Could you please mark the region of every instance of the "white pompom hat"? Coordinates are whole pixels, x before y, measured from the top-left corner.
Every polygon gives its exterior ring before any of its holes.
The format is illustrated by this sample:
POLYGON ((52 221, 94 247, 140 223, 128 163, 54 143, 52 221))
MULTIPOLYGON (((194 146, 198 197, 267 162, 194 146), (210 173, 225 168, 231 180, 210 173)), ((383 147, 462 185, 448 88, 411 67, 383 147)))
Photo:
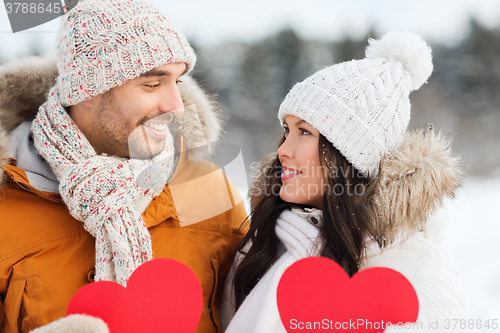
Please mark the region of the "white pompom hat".
POLYGON ((360 173, 373 179, 377 177, 381 158, 399 147, 403 140, 410 118, 410 108, 409 93, 421 87, 431 75, 433 68, 431 50, 424 40, 418 35, 407 32, 389 32, 379 40, 370 40, 366 52, 366 58, 337 64, 317 72, 310 77, 294 86, 280 106, 278 117, 282 125, 286 115, 292 115, 304 120, 314 127, 334 145, 360 173))

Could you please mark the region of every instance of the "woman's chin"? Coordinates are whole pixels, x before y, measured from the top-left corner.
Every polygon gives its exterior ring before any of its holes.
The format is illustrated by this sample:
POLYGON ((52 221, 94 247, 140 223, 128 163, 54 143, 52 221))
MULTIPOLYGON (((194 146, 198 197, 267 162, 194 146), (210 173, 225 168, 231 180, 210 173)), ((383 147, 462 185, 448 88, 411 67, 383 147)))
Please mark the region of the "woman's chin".
POLYGON ((302 204, 297 196, 289 193, 285 193, 287 192, 282 189, 285 187, 282 187, 279 194, 280 198, 284 201, 290 203, 298 204, 302 204))

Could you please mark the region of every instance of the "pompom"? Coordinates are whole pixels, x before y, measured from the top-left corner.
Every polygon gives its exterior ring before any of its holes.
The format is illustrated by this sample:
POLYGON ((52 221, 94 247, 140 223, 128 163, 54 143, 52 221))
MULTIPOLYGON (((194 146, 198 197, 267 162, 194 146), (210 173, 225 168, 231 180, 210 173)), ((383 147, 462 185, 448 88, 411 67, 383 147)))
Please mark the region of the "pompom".
POLYGON ((405 70, 409 72, 412 80, 412 90, 417 90, 425 83, 430 76, 433 70, 432 57, 432 51, 425 41, 419 36, 413 33, 405 32, 388 32, 379 40, 371 39, 365 53, 367 58, 375 59, 378 58, 393 58, 402 63, 405 70))

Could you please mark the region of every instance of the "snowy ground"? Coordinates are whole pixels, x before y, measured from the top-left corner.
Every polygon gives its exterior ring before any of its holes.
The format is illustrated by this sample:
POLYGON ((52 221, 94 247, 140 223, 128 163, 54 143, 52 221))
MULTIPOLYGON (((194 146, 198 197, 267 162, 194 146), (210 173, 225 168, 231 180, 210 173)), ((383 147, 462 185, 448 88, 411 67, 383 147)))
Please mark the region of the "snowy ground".
POLYGON ((500 253, 498 244, 500 239, 500 178, 494 179, 468 178, 454 202, 448 205, 449 220, 447 233, 442 245, 446 250, 454 256, 458 264, 459 276, 467 302, 468 314, 470 319, 492 319, 497 318, 500 323, 500 253))
MULTIPOLYGON (((447 232, 442 244, 443 248, 454 256, 457 262, 459 271, 459 277, 466 298, 468 317, 475 320, 480 319, 484 322, 488 319, 496 319, 500 326, 500 252, 499 248, 500 238, 500 178, 485 179, 481 178, 467 178, 464 183, 455 200, 448 202, 448 221, 447 232)), ((241 194, 247 193, 245 186, 238 185, 241 194)))

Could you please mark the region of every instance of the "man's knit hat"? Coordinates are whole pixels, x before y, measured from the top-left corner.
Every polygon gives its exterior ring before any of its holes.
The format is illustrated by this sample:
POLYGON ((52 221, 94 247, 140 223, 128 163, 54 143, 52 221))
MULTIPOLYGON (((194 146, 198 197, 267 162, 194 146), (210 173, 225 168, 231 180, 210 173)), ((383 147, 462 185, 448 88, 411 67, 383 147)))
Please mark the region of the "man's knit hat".
POLYGON ((184 62, 190 71, 196 62, 195 53, 181 32, 173 27, 165 16, 148 3, 141 0, 80 0, 76 6, 63 16, 57 39, 57 50, 59 75, 57 79, 61 102, 65 106, 74 105, 108 90, 153 69, 169 63, 184 62))
POLYGON ((409 93, 417 89, 426 82, 433 70, 431 50, 422 38, 412 33, 404 32, 389 32, 379 40, 370 40, 366 52, 366 58, 337 64, 322 70, 294 86, 280 106, 278 117, 283 125, 286 115, 294 115, 309 123, 331 142, 353 166, 365 176, 376 178, 382 157, 391 151, 397 149, 402 142, 410 119, 410 110, 409 93))

